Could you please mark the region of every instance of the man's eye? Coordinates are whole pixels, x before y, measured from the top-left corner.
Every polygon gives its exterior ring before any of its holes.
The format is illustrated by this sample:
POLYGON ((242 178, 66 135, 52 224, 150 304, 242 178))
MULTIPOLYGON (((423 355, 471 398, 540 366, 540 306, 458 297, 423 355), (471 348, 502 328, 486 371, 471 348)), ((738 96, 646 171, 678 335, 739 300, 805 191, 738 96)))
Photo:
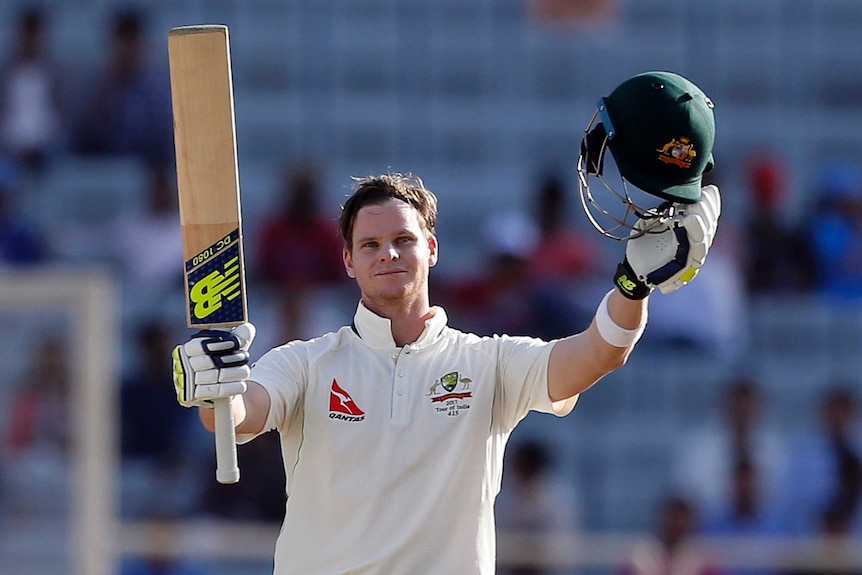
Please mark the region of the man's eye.
POLYGON ((362 248, 373 248, 377 247, 377 242, 366 242, 361 245, 362 248))

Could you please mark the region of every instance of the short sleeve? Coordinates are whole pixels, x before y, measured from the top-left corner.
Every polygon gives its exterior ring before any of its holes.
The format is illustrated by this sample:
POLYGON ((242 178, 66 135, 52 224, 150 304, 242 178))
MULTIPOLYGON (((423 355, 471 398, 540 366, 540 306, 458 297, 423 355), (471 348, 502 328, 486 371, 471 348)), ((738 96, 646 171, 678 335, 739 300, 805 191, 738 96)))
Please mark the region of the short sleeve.
POLYGON ((548 367, 550 355, 555 343, 535 338, 525 337, 501 336, 495 338, 498 344, 499 388, 501 395, 500 409, 504 424, 508 428, 512 428, 532 410, 559 416, 564 416, 571 412, 577 401, 579 396, 556 402, 551 401, 548 390, 548 367))
MULTIPOLYGON (((249 380, 260 384, 267 392, 270 398, 270 409, 261 434, 275 429, 285 430, 302 404, 307 380, 308 364, 305 351, 301 345, 288 344, 273 349, 262 356, 252 367, 249 380)), ((257 435, 245 435, 237 438, 241 444, 253 439, 257 435)))

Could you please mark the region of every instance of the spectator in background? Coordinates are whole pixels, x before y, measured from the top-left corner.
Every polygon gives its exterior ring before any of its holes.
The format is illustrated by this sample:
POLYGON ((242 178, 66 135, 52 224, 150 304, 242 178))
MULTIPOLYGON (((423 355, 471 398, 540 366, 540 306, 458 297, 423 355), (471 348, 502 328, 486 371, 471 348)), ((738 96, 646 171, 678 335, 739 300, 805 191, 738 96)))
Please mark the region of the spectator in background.
POLYGON ((715 561, 706 554, 691 545, 698 519, 696 507, 688 500, 682 497, 672 496, 662 502, 654 539, 646 540, 635 546, 630 559, 621 571, 621 575, 717 575, 722 572, 715 567, 715 561))
POLYGON ((65 452, 69 443, 68 412, 70 375, 67 352, 59 340, 47 335, 37 345, 34 361, 30 365, 34 368, 31 377, 14 396, 6 435, 10 449, 13 454, 28 450, 34 450, 57 453, 65 452))
POLYGON ((575 283, 593 278, 598 274, 600 247, 593 240, 593 235, 582 234, 568 222, 568 192, 562 177, 554 173, 549 173, 539 180, 536 191, 537 221, 539 235, 531 257, 533 272, 541 280, 558 282, 562 284, 575 283))
POLYGON ((257 258, 255 265, 256 276, 270 289, 280 316, 281 332, 278 337, 279 343, 306 337, 315 332, 309 315, 312 310, 310 303, 320 289, 348 285, 348 280, 340 260, 342 245, 337 229, 337 213, 330 217, 322 212, 320 206, 321 191, 319 173, 309 165, 285 170, 281 184, 282 188, 279 203, 262 223, 258 244, 255 251, 257 258))
POLYGON ((678 490, 698 506, 703 516, 717 522, 723 518, 749 514, 743 508, 750 505, 756 507, 758 514, 767 515, 777 504, 778 492, 787 463, 787 448, 780 434, 768 426, 763 416, 763 401, 762 392, 757 382, 745 376, 739 376, 727 382, 722 390, 721 409, 718 419, 709 421, 688 433, 680 443, 674 472, 678 490), (745 500, 756 495, 757 501, 745 500))
MULTIPOLYGON (((742 230, 736 230, 733 218, 722 219, 722 232, 716 235, 716 240, 709 250, 709 257, 713 267, 699 271, 697 281, 691 281, 682 297, 672 299, 661 297, 651 298, 651 309, 650 330, 645 335, 641 344, 654 349, 656 353, 686 353, 719 360, 729 365, 743 364, 748 352, 748 319, 743 267, 739 254, 750 246, 737 246, 737 239, 743 235, 742 230)), ((703 184, 721 185, 720 170, 715 169, 704 175, 703 184)))
POLYGON ((823 171, 819 185, 815 212, 808 222, 810 239, 816 264, 816 288, 819 293, 836 300, 857 300, 862 298, 862 170, 856 162, 847 160, 830 164, 823 171))
POLYGON ((783 571, 783 575, 859 575, 862 571, 850 568, 850 565, 859 564, 859 548, 858 539, 854 537, 852 511, 839 504, 834 504, 829 506, 820 513, 818 520, 818 527, 822 545, 812 546, 803 546, 784 561, 786 565, 805 565, 805 567, 789 568, 783 571), (821 568, 807 567, 813 563, 821 568))
MULTIPOLYGON (((569 535, 582 528, 581 513, 573 487, 563 481, 555 474, 549 448, 539 440, 529 440, 515 446, 510 452, 511 461, 506 468, 511 472, 503 474, 502 487, 496 501, 495 512, 499 531, 517 536, 527 536, 535 546, 532 550, 534 559, 546 558, 549 551, 543 545, 549 543, 545 536, 560 535, 569 535)), ((498 568, 499 575, 549 575, 560 570, 540 567, 513 567, 508 569, 498 568)))
POLYGON ((146 49, 144 16, 136 9, 124 9, 115 13, 111 22, 109 43, 104 51, 111 58, 103 72, 88 85, 82 112, 74 126, 72 137, 72 151, 83 155, 112 156, 135 155, 155 166, 170 167, 174 162, 172 114, 168 76, 150 62, 146 49))
POLYGON ((0 159, 0 268, 7 267, 17 267, 42 263, 49 259, 50 253, 47 240, 36 226, 29 222, 17 211, 17 201, 20 194, 17 187, 21 180, 17 168, 13 165, 0 159))
MULTIPOLYGON (((142 165, 132 162, 127 175, 129 181, 113 181, 100 190, 101 194, 115 194, 130 201, 115 201, 92 221, 70 215, 49 228, 51 250, 55 257, 64 261, 94 263, 109 267, 123 292, 122 304, 124 316, 132 321, 145 320, 162 312, 173 313, 183 309, 183 247, 174 170, 162 166, 142 165)), ((92 197, 100 197, 95 193, 85 192, 92 197)))
POLYGON ((119 218, 111 223, 108 238, 112 244, 110 250, 124 277, 129 284, 151 291, 159 291, 178 288, 182 282, 183 250, 175 175, 173 171, 162 167, 151 166, 147 174, 148 180, 144 193, 142 212, 131 211, 120 214, 119 218))
POLYGON ((9 508, 12 513, 43 514, 62 514, 68 511, 71 485, 69 449, 71 441, 70 411, 71 369, 65 335, 48 334, 41 335, 33 350, 33 356, 27 364, 28 372, 13 390, 9 401, 5 429, 4 459, 9 508))
POLYGON ((817 273, 811 247, 806 236, 797 229, 786 222, 786 215, 782 213, 786 183, 786 171, 777 158, 770 155, 761 155, 749 164, 747 171, 750 205, 750 218, 744 228, 748 236, 746 240, 747 249, 743 251, 746 288, 749 295, 759 295, 777 293, 807 293, 813 289, 817 273))
POLYGON ((208 516, 241 521, 255 521, 280 525, 284 518, 286 501, 284 468, 271 463, 281 458, 281 446, 276 434, 265 434, 255 441, 238 446, 238 457, 241 470, 241 479, 238 483, 230 485, 221 484, 213 480, 213 471, 216 467, 214 450, 210 449, 208 453, 209 461, 203 466, 204 474, 196 483, 205 486, 201 503, 201 513, 208 516))
POLYGON ((196 417, 177 405, 171 389, 164 382, 170 375, 159 360, 170 352, 175 334, 167 323, 157 321, 148 321, 134 327, 134 364, 127 369, 121 389, 121 452, 123 459, 124 494, 122 498, 123 512, 132 516, 161 517, 168 515, 181 516, 194 511, 188 505, 196 499, 187 492, 198 483, 189 479, 195 475, 194 458, 190 456, 190 447, 183 442, 197 426, 196 417))
POLYGON ((811 433, 803 434, 793 440, 794 447, 784 490, 786 497, 783 507, 787 514, 786 523, 795 535, 813 535, 819 532, 824 512, 829 509, 841 508, 847 512, 846 521, 854 533, 862 534, 862 510, 859 505, 862 494, 862 428, 860 424, 857 398, 850 384, 836 384, 823 393, 820 400, 820 426, 811 433))
MULTIPOLYGON (((482 266, 445 286, 444 298, 450 300, 446 303, 457 309, 463 328, 481 335, 503 334, 526 335, 548 339, 563 338, 572 325, 588 326, 592 316, 580 308, 567 291, 576 291, 560 279, 566 274, 560 272, 546 277, 533 264, 543 266, 550 263, 538 256, 543 240, 539 226, 527 214, 517 210, 509 210, 492 214, 485 222, 482 229, 483 249, 482 266)), ((559 258, 567 258, 560 249, 559 258)))
MULTIPOLYGON (((735 464, 727 504, 704 514, 701 533, 708 536, 747 538, 752 537, 772 537, 784 535, 785 531, 776 508, 767 504, 767 500, 762 493, 762 479, 759 474, 759 469, 750 458, 739 458, 735 464)), ((735 568, 726 570, 727 575, 774 575, 775 570, 763 568, 735 568)))
POLYGON ((529 257, 531 279, 538 291, 539 304, 547 309, 546 315, 553 318, 554 310, 571 310, 581 318, 568 317, 553 333, 544 333, 549 337, 555 337, 566 333, 563 325, 578 325, 589 321, 593 312, 588 305, 574 299, 578 293, 583 294, 584 287, 591 282, 605 280, 606 273, 602 274, 599 266, 601 247, 593 239, 593 234, 583 234, 567 220, 569 195, 564 180, 558 174, 549 173, 537 182, 536 194, 538 238, 529 257))
POLYGON ((213 570, 204 565, 197 562, 185 561, 175 561, 165 558, 125 558, 121 561, 120 568, 120 575, 205 575, 213 570))
POLYGON ((166 550, 170 552, 182 549, 183 534, 183 527, 181 523, 172 523, 168 521, 160 521, 160 519, 170 519, 170 517, 157 517, 153 520, 159 524, 150 528, 146 533, 147 548, 156 552, 146 556, 142 555, 138 556, 128 554, 118 559, 119 575, 209 575, 217 571, 217 559, 186 558, 186 554, 181 552, 179 557, 173 557, 159 552, 166 550))
POLYGON ((538 313, 538 293, 534 288, 530 267, 530 257, 537 244, 539 235, 536 226, 529 216, 518 211, 508 211, 491 215, 484 224, 482 234, 484 253, 482 257, 483 265, 470 274, 453 281, 447 287, 448 293, 443 296, 452 300, 448 304, 459 310, 452 315, 461 318, 460 328, 482 335, 504 334, 537 336, 548 327, 538 313))
POLYGON ((337 230, 337 214, 329 216, 322 213, 320 206, 321 191, 319 173, 309 165, 294 169, 286 169, 283 175, 279 204, 269 213, 262 226, 259 249, 258 275, 270 285, 292 289, 304 289, 310 286, 333 283, 345 276, 340 262, 329 263, 333 254, 339 254, 342 247, 337 230))
POLYGON ((43 13, 38 7, 27 7, 20 10, 17 17, 17 45, 10 51, 11 57, 2 70, 0 85, 0 139, 3 151, 30 172, 39 172, 45 167, 52 154, 60 148, 63 138, 61 116, 60 89, 57 71, 46 55, 45 38, 47 23, 43 13))

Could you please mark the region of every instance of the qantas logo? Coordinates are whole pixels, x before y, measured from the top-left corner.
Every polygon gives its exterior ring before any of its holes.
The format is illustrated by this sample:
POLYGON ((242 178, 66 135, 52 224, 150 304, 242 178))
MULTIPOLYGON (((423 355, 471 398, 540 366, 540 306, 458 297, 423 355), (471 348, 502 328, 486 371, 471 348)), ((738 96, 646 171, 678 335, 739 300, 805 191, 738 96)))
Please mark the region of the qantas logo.
POLYGON ((358 407, 348 392, 347 392, 340 387, 337 380, 333 379, 330 391, 330 395, 329 418, 355 422, 364 420, 365 416, 364 411, 358 407))

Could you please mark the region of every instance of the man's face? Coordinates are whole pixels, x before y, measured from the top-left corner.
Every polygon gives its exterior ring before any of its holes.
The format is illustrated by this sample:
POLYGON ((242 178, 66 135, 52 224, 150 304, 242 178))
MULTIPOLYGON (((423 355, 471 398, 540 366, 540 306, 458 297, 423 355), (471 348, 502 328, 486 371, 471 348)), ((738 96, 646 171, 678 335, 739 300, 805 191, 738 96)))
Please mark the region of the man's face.
POLYGON ((364 206, 357 213, 353 229, 353 251, 344 250, 343 259, 348 275, 356 279, 362 293, 363 300, 370 308, 375 304, 412 303, 423 297, 427 301, 428 293, 427 289, 429 269, 437 263, 437 240, 433 236, 428 239, 420 221, 419 213, 410 205, 397 199, 389 199, 385 203, 364 206))

